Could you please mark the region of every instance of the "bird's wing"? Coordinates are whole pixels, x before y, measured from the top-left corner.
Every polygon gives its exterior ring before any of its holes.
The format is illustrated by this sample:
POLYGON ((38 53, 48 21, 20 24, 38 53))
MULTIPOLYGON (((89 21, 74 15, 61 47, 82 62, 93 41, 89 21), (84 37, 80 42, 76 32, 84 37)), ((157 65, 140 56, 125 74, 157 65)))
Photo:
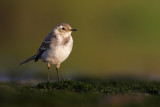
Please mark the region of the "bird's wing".
POLYGON ((53 36, 51 32, 45 39, 42 43, 40 47, 37 52, 35 59, 35 62, 38 61, 38 60, 41 56, 43 53, 44 52, 49 48, 51 41, 51 40, 54 35, 53 36))

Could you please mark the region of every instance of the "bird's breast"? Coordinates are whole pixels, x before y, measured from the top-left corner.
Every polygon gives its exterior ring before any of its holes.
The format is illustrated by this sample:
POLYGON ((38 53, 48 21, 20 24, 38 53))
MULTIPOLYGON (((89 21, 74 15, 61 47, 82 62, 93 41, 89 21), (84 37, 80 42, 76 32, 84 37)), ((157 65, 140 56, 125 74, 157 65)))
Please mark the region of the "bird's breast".
POLYGON ((65 41, 65 43, 64 45, 64 41, 56 41, 59 42, 55 44, 55 42, 54 42, 50 44, 50 48, 45 52, 44 53, 43 57, 44 56, 46 57, 42 58, 47 62, 51 63, 52 64, 59 64, 65 60, 69 55, 71 51, 73 46, 73 41, 71 36, 70 40, 65 41), (67 42, 69 43, 66 43, 67 42))

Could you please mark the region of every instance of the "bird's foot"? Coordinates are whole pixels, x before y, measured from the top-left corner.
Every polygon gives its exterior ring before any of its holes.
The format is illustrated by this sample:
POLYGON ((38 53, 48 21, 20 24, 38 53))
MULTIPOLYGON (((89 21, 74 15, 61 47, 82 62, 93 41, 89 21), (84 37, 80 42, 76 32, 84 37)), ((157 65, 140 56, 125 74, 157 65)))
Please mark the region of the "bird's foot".
POLYGON ((58 83, 60 83, 60 80, 58 76, 58 83))
POLYGON ((47 83, 50 83, 49 79, 48 81, 47 79, 47 83))

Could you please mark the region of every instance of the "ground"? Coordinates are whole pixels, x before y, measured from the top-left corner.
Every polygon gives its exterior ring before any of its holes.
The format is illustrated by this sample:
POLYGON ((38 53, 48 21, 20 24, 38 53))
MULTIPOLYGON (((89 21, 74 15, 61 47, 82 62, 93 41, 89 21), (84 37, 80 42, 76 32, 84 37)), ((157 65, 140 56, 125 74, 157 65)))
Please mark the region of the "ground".
POLYGON ((84 79, 70 80, 61 80, 60 83, 56 82, 48 82, 40 83, 34 86, 30 85, 25 85, 21 86, 14 83, 7 83, 1 82, 0 85, 0 105, 1 107, 12 106, 27 106, 25 107, 31 106, 29 107, 36 106, 59 106, 57 107, 66 106, 64 107, 73 106, 79 107, 81 106, 86 107, 90 106, 94 107, 105 106, 130 106, 135 107, 140 106, 160 106, 160 82, 158 81, 145 80, 139 79, 123 78, 101 79, 91 79, 87 78, 87 79, 82 78, 84 79))

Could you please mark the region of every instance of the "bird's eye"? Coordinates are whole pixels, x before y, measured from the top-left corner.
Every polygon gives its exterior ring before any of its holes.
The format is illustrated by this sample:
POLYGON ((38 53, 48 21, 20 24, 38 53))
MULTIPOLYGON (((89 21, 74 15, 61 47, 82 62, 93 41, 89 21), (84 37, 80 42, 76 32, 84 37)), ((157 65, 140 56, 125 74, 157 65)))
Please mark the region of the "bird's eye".
POLYGON ((62 29, 63 30, 65 30, 64 26, 62 29))

